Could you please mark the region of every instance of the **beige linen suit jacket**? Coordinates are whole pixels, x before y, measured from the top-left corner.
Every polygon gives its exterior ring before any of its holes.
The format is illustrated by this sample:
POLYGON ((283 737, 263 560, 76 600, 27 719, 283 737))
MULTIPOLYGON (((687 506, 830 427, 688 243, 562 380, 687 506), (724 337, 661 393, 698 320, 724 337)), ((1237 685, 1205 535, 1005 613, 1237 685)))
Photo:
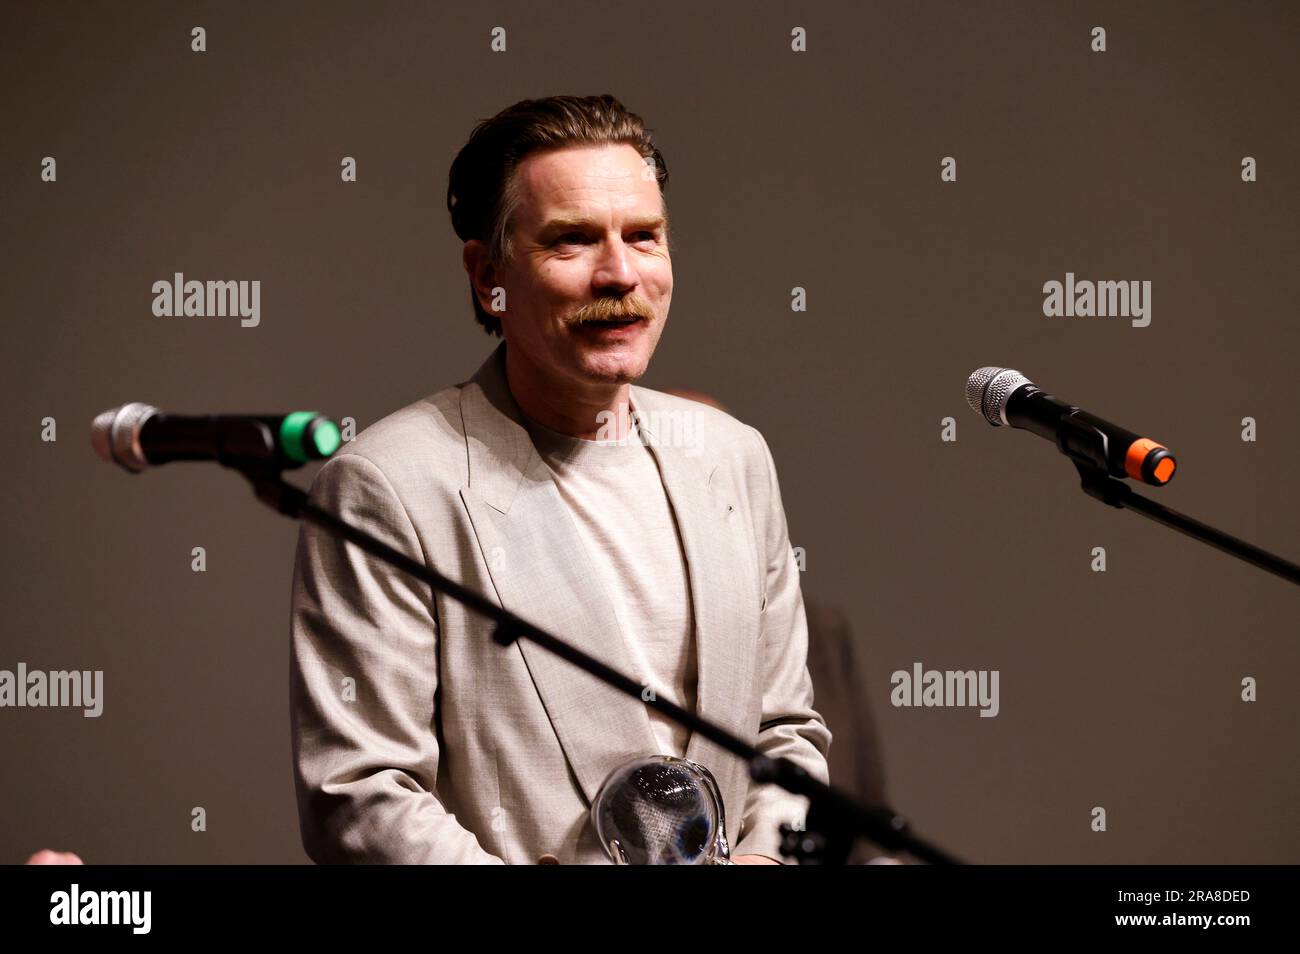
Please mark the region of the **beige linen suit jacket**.
MULTIPOLYGON (((490 621, 309 524, 302 524, 296 553, 291 606, 291 708, 295 778, 303 844, 315 862, 534 863, 547 852, 565 863, 608 863, 589 819, 590 804, 609 771, 628 759, 658 752, 646 707, 523 639, 505 648, 492 641, 490 621)), ((636 679, 611 603, 591 569, 600 554, 586 552, 548 468, 534 448, 506 382, 503 341, 469 382, 437 392, 376 422, 324 464, 310 486, 313 501, 636 679)), ((698 665, 697 711, 774 757, 786 756, 825 782, 831 733, 813 706, 804 607, 772 458, 760 432, 711 407, 633 385, 630 399, 660 470, 683 540, 694 610, 698 665), (693 442, 654 434, 655 422, 682 420, 670 412, 694 414, 693 442)), ((807 799, 750 782, 744 763, 695 734, 685 754, 713 771, 722 793, 732 854, 760 853, 779 859, 779 823, 803 818, 807 799)))

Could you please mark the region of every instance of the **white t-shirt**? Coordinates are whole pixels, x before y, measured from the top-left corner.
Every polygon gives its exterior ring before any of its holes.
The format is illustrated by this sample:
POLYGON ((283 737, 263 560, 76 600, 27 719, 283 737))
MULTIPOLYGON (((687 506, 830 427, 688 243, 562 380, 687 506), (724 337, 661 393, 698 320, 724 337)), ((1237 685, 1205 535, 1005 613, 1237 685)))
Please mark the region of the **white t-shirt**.
MULTIPOLYGON (((627 674, 653 689, 656 694, 694 712, 696 706, 697 668, 692 605, 685 557, 675 520, 655 458, 632 424, 627 441, 590 441, 562 434, 525 417, 525 424, 541 457, 550 467, 559 492, 571 514, 601 586, 610 599, 636 671, 627 674)), ((652 708, 646 707, 660 750, 657 754, 684 756, 690 732, 652 708)))

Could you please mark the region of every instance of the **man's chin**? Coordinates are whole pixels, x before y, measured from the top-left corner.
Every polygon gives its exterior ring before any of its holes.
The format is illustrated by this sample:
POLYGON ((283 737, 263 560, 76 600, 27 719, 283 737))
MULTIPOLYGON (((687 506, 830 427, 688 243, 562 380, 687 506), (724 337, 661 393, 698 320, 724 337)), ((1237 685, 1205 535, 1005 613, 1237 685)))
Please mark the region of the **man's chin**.
POLYGON ((579 357, 579 368, 583 375, 591 381, 615 385, 632 383, 644 375, 648 367, 649 358, 638 355, 586 354, 579 357))

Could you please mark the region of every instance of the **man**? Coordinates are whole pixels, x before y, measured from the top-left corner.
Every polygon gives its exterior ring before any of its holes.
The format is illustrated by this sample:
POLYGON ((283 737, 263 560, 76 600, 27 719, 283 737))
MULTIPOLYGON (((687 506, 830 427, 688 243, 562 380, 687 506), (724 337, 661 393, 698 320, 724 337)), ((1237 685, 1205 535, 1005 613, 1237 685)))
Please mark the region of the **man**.
MULTIPOLYGON (((825 782, 830 732, 813 706, 803 605, 771 454, 758 431, 715 409, 631 384, 644 374, 667 320, 673 285, 664 189, 668 170, 641 121, 610 96, 524 101, 479 124, 451 167, 448 200, 480 324, 505 338, 469 382, 437 392, 376 422, 321 468, 312 486, 313 500, 641 682, 746 739, 771 757, 785 756, 825 782)), ((475 863, 608 862, 589 820, 591 801, 611 770, 630 759, 659 753, 691 758, 712 770, 722 794, 733 861, 779 862, 779 824, 803 819, 807 799, 749 781, 746 766, 702 737, 685 734, 640 700, 623 695, 524 639, 504 649, 492 641, 490 621, 308 525, 302 526, 295 567, 292 612, 292 706, 296 776, 303 844, 316 861, 475 863)))

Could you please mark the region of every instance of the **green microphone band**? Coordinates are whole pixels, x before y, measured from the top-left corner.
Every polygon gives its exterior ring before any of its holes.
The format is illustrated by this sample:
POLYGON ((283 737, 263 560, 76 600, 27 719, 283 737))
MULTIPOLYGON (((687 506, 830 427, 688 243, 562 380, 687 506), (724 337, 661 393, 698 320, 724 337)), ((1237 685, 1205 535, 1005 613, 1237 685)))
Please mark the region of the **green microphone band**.
POLYGON ((333 454, 341 444, 341 432, 335 423, 317 412, 311 411, 297 411, 284 416, 280 430, 280 443, 287 457, 297 463, 305 463, 311 460, 327 458, 333 454))

